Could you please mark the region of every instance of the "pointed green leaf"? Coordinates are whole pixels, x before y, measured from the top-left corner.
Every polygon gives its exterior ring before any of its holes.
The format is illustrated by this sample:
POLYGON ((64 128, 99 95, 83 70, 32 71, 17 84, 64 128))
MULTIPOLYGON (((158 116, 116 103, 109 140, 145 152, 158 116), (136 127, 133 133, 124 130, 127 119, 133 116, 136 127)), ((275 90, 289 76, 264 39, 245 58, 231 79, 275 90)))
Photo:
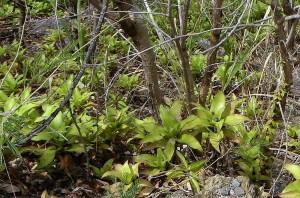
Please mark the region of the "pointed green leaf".
POLYGON ((150 133, 158 130, 159 128, 159 131, 161 127, 154 122, 143 122, 138 125, 141 126, 146 130, 144 131, 146 131, 150 133))
POLYGON ((211 112, 207 109, 199 105, 193 109, 196 109, 197 110, 197 114, 199 118, 208 120, 212 120, 213 118, 213 116, 211 112))
POLYGON ((48 165, 52 162, 53 162, 54 158, 55 158, 56 150, 52 150, 46 149, 41 157, 40 156, 39 162, 37 168, 38 169, 43 168, 48 165))
POLYGON ((84 150, 84 146, 81 144, 72 144, 71 148, 67 150, 69 152, 82 153, 86 150, 84 150))
POLYGON ((218 120, 219 119, 220 119, 223 112, 225 108, 225 101, 226 103, 225 98, 225 96, 223 92, 219 91, 214 98, 211 105, 210 112, 212 112, 218 120))
POLYGON ((181 178, 184 176, 184 172, 182 171, 176 171, 174 172, 173 172, 167 175, 167 177, 168 179, 181 178))
POLYGON ((172 159, 175 149, 175 141, 172 137, 167 143, 166 148, 165 146, 165 150, 164 152, 168 162, 169 161, 172 159))
POLYGON ((166 128, 171 128, 178 123, 175 117, 173 117, 173 116, 167 108, 161 105, 160 108, 160 117, 162 121, 163 126, 166 128))
POLYGON ((280 193, 278 196, 282 198, 295 198, 300 197, 300 192, 296 191, 289 191, 291 192, 280 193))
POLYGON ((224 119, 221 119, 221 120, 217 122, 213 122, 217 129, 217 132, 221 131, 222 127, 223 127, 224 119))
POLYGON ((192 178, 191 181, 192 186, 195 192, 198 193, 200 192, 200 185, 198 181, 194 178, 192 178))
POLYGON ((150 143, 155 142, 160 140, 164 137, 161 135, 159 135, 161 134, 157 131, 158 132, 153 132, 145 136, 141 141, 141 143, 148 143, 152 142, 150 143))
POLYGON ((102 176, 102 178, 114 176, 113 177, 119 178, 117 179, 122 180, 122 173, 121 172, 113 171, 109 171, 105 172, 102 176))
POLYGON ((176 151, 176 153, 180 160, 181 164, 181 165, 185 171, 186 170, 188 169, 188 164, 184 156, 178 151, 176 151))
POLYGON ((31 140, 36 141, 42 141, 40 140, 48 141, 52 139, 52 135, 48 132, 42 132, 36 135, 36 136, 31 139, 31 140))
POLYGON ((201 151, 203 150, 202 147, 197 139, 193 136, 189 134, 183 134, 179 140, 177 141, 181 143, 186 144, 191 147, 195 149, 199 149, 197 150, 201 151))
POLYGON ((190 165, 190 170, 195 173, 196 173, 202 169, 206 162, 206 160, 202 160, 195 162, 191 164, 190 165))
POLYGON ((139 167, 140 163, 135 163, 137 164, 134 164, 131 166, 132 172, 135 177, 138 176, 139 176, 139 167))
POLYGON ((291 183, 287 186, 285 188, 282 192, 283 193, 293 192, 296 193, 294 192, 300 193, 300 180, 297 180, 291 183))
POLYGON ((181 105, 180 101, 175 101, 172 105, 170 109, 170 112, 173 117, 178 121, 182 120, 181 119, 181 105))
POLYGON ((166 157, 161 148, 158 148, 157 153, 157 164, 161 167, 165 166, 166 162, 166 157))
POLYGON ((245 121, 250 121, 248 120, 250 119, 245 116, 238 114, 232 114, 234 115, 230 115, 225 118, 224 124, 227 125, 237 125, 245 121))
POLYGON ((198 117, 194 115, 192 115, 188 116, 185 120, 183 120, 180 124, 181 131, 184 131, 192 129, 199 126, 200 127, 206 127, 210 126, 210 124, 208 120, 199 118, 198 117))
MULTIPOLYGON (((294 176, 295 179, 300 179, 300 167, 299 165, 291 164, 285 164, 283 167, 294 176)), ((300 189, 300 186, 299 187, 300 189)))
POLYGON ((157 158, 158 157, 147 154, 141 154, 139 155, 138 155, 133 158, 135 162, 145 163, 152 167, 156 167, 158 166, 157 162, 157 158))
POLYGON ((220 150, 219 145, 221 140, 223 139, 224 135, 222 131, 221 131, 217 133, 210 133, 209 135, 209 139, 212 146, 219 152, 220 152, 220 150))

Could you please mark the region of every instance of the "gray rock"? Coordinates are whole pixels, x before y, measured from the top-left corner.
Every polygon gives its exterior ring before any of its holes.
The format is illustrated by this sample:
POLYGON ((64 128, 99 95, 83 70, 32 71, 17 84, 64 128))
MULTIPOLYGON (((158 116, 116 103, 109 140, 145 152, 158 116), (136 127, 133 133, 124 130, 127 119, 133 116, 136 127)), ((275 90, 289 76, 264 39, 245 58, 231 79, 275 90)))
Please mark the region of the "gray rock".
POLYGON ((244 192, 243 188, 239 187, 235 187, 234 190, 235 195, 239 196, 240 197, 245 195, 245 190, 244 192))
POLYGON ((230 192, 230 187, 231 186, 227 185, 223 187, 219 190, 219 191, 221 195, 226 196, 228 196, 230 192))
POLYGON ((218 175, 216 175, 212 177, 209 177, 206 179, 202 189, 197 198, 219 198, 217 197, 230 198, 235 197, 252 198, 259 197, 257 188, 255 185, 251 184, 249 179, 248 178, 243 176, 239 176, 235 178, 231 177, 226 177, 218 175))
POLYGON ((236 179, 233 179, 232 182, 232 186, 235 187, 239 187, 240 186, 240 182, 236 179))

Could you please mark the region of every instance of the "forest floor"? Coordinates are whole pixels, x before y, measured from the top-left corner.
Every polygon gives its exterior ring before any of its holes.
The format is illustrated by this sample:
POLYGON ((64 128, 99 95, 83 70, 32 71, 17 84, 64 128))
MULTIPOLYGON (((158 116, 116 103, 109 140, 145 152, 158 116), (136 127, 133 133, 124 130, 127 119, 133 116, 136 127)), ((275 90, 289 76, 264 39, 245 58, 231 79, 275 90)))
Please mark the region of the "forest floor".
MULTIPOLYGON (((103 182, 96 177, 92 176, 91 172, 82 167, 82 161, 84 161, 84 155, 73 155, 68 154, 58 156, 62 161, 57 163, 67 163, 72 164, 64 167, 71 167, 67 169, 62 168, 61 164, 57 164, 56 166, 42 172, 35 173, 30 170, 36 160, 30 156, 24 156, 22 164, 18 160, 7 162, 8 166, 6 172, 1 173, 0 188, 0 197, 6 198, 13 197, 31 198, 35 197, 50 198, 60 197, 73 198, 80 198, 87 197, 89 198, 104 197, 103 182)), ((272 180, 270 193, 275 195, 282 191, 285 186, 292 181, 292 177, 282 167, 283 163, 290 162, 299 164, 299 156, 285 149, 283 145, 283 141, 286 137, 285 130, 283 126, 278 133, 278 137, 271 152, 273 156, 272 180)), ((38 45, 50 29, 58 27, 54 17, 49 19, 42 19, 29 22, 29 29, 26 29, 24 34, 27 53, 31 54, 41 50, 38 45)), ((289 96, 287 112, 285 121, 292 125, 300 123, 300 105, 299 101, 300 79, 297 75, 300 75, 300 70, 295 73, 295 80, 293 90, 289 96)), ((198 195, 191 195, 193 191, 179 188, 174 192, 168 190, 168 186, 165 186, 159 191, 149 197, 172 197, 176 198, 195 197, 201 197, 201 193, 198 195)), ((0 45, 11 42, 15 35, 9 33, 6 39, 2 39, 0 45)), ((220 189, 229 184, 225 183, 217 187, 220 189)), ((206 181, 215 175, 205 178, 206 181)), ((237 197, 234 195, 229 195, 226 197, 237 197)), ((231 183, 235 177, 231 177, 231 183)), ((203 188, 207 188, 204 184, 203 188)))

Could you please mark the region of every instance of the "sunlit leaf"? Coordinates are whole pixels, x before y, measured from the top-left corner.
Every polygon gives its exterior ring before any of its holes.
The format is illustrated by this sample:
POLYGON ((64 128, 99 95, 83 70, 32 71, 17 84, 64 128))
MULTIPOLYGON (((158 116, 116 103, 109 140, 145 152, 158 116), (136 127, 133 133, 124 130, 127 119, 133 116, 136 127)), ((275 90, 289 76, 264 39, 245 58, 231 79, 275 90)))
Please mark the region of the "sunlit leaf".
POLYGON ((197 139, 193 136, 189 134, 183 134, 179 140, 177 141, 181 143, 186 144, 191 147, 195 149, 199 149, 197 150, 201 151, 203 150, 202 147, 197 139))
POLYGON ((299 165, 291 164, 285 164, 283 167, 294 176, 295 179, 300 179, 300 167, 299 165))
POLYGON ((225 108, 225 96, 223 92, 219 91, 214 98, 211 105, 210 112, 211 112, 215 115, 217 119, 220 119, 223 112, 225 108))
POLYGON ((170 112, 173 117, 178 121, 182 120, 181 119, 181 114, 180 116, 181 112, 181 105, 180 101, 175 101, 172 105, 170 109, 170 112))
POLYGON ((224 124, 227 125, 236 125, 246 121, 250 121, 248 120, 250 119, 245 116, 238 114, 232 114, 234 115, 230 115, 225 118, 224 124))
POLYGON ((172 158, 175 150, 175 139, 171 138, 172 139, 169 139, 165 148, 164 152, 167 159, 169 162, 172 158))
POLYGON ((178 151, 176 151, 176 153, 180 160, 181 164, 181 165, 185 170, 188 169, 188 164, 184 156, 178 151))
POLYGON ((200 192, 200 185, 198 181, 194 178, 192 178, 191 181, 192 186, 195 192, 198 193, 200 192))
POLYGON ((293 182, 286 186, 282 192, 283 193, 299 193, 300 195, 300 180, 297 180, 293 182))
POLYGON ((219 145, 221 140, 223 139, 224 135, 222 131, 221 131, 217 133, 210 133, 209 135, 209 139, 212 146, 219 152, 220 152, 220 150, 219 145))
POLYGON ((202 127, 206 127, 210 126, 210 124, 208 120, 199 118, 198 117, 194 115, 191 115, 189 116, 180 123, 181 132, 182 131, 184 131, 192 129, 199 126, 202 127))
POLYGON ((195 173, 196 173, 202 169, 206 162, 206 160, 202 160, 195 162, 191 164, 190 165, 190 170, 195 173))
POLYGON ((184 176, 184 172, 182 171, 176 171, 174 172, 173 172, 167 175, 167 177, 168 179, 181 178, 184 176))
POLYGON ((37 168, 38 169, 43 168, 48 165, 52 162, 53 162, 54 158, 55 158, 56 150, 45 149, 45 150, 42 156, 40 157, 39 162, 37 168))
POLYGON ((160 116, 163 126, 167 128, 171 128, 178 123, 176 119, 167 108, 161 105, 159 110, 160 112, 160 116))

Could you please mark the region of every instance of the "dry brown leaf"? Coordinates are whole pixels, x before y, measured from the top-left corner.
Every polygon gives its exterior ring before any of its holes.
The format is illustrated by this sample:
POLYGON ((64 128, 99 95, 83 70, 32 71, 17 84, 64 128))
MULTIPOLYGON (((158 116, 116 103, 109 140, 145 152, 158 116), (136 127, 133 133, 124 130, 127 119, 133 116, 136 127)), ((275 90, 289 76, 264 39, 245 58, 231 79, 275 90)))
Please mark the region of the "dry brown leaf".
POLYGON ((72 157, 69 155, 61 156, 63 155, 58 155, 60 162, 61 166, 63 167, 66 172, 70 172, 69 171, 72 165, 72 157))

